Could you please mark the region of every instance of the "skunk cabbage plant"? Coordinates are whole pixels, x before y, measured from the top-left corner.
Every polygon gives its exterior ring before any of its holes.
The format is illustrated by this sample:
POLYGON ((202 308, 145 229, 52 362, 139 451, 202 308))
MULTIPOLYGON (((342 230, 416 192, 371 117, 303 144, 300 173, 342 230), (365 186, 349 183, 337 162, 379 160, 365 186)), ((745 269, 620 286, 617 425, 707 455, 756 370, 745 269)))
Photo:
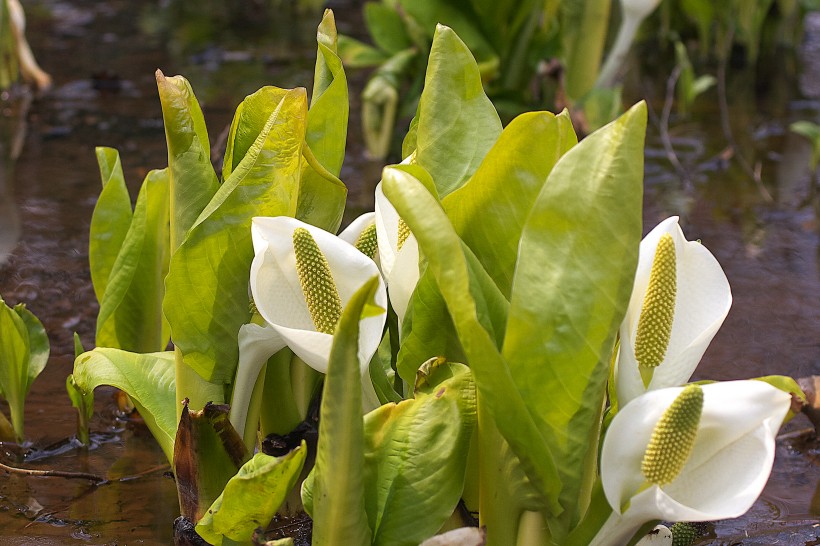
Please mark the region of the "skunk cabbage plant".
POLYGON ((0 412, 0 438, 21 443, 24 439, 24 411, 25 399, 33 382, 46 366, 50 350, 49 341, 42 323, 22 303, 10 308, 0 297, 0 396, 8 402, 11 419, 11 424, 0 412))
MULTIPOLYGON (((477 514, 489 545, 624 543, 656 519, 705 519, 740 514, 757 495, 771 468, 772 439, 797 388, 785 377, 752 382, 683 387, 730 306, 728 283, 713 257, 699 243, 687 242, 673 217, 640 242, 646 105, 640 104, 579 142, 568 113, 528 112, 504 126, 482 86, 482 68, 451 27, 436 26, 418 107, 402 146, 403 163, 385 166, 374 198, 377 210, 360 217, 337 237, 346 191, 339 179, 347 124, 347 92, 330 11, 319 26, 316 77, 309 105, 305 89, 265 88, 244 99, 230 129, 221 177, 212 169, 202 112, 187 81, 158 74, 169 152, 166 213, 139 215, 168 220, 168 265, 161 305, 175 351, 137 352, 99 346, 78 356, 68 384, 74 403, 88 416, 93 388, 106 383, 127 391, 174 466, 181 510, 209 544, 248 544, 282 505, 312 514, 314 544, 417 545, 442 530, 463 525, 457 505, 477 514), (724 451, 750 458, 726 473, 737 489, 721 478, 700 491, 687 485, 723 472, 724 451), (681 438, 670 440, 664 429, 684 428, 681 438)), ((98 294, 123 293, 109 308, 120 333, 120 307, 132 304, 131 287, 138 287, 163 264, 154 251, 114 258, 102 233, 117 241, 152 233, 124 201, 117 175, 109 175, 103 193, 117 193, 117 215, 96 218, 112 227, 94 232, 98 294)), ((109 154, 102 171, 115 173, 116 156, 109 154)), ((382 8, 367 9, 390 18, 382 8)))

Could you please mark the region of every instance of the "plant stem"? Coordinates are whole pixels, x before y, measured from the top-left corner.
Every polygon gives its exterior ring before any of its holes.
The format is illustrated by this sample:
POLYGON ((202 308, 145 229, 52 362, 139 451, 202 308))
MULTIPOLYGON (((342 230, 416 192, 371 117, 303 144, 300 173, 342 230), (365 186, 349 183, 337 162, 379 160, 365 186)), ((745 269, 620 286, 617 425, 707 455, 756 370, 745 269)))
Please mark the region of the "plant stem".
POLYGON ((203 408, 207 402, 224 403, 224 394, 221 385, 208 382, 184 362, 183 356, 179 348, 175 346, 175 367, 177 407, 176 415, 178 423, 182 413, 182 400, 189 399, 189 410, 198 410, 203 408))
POLYGON ((543 516, 540 512, 526 511, 520 515, 516 544, 518 546, 545 546, 549 544, 549 533, 543 516))
POLYGON ((292 431, 304 418, 299 412, 293 392, 291 378, 291 364, 292 352, 286 348, 275 354, 268 362, 266 367, 260 418, 263 437, 272 433, 284 435, 292 431))
POLYGON ((476 432, 478 436, 479 454, 479 525, 487 528, 487 543, 491 545, 501 545, 516 544, 521 509, 511 496, 507 481, 504 477, 504 462, 502 452, 509 451, 488 410, 479 397, 477 401, 478 424, 476 432))

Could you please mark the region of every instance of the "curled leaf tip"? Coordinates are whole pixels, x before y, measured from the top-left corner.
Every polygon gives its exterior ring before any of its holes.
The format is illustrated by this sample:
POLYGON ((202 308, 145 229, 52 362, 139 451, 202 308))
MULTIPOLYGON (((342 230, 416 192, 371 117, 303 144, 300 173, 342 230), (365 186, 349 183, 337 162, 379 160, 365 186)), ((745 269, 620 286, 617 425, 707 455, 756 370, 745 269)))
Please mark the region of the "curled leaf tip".
POLYGON ((297 227, 293 233, 293 240, 297 272, 311 318, 317 331, 329 334, 333 333, 342 313, 342 305, 336 284, 333 278, 326 258, 319 248, 315 240, 308 230, 302 227, 297 227))
POLYGON ((651 380, 653 370, 663 362, 670 340, 674 316, 677 288, 675 244, 670 234, 664 234, 658 242, 650 275, 649 282, 638 323, 635 344, 635 354, 646 388, 651 380))
POLYGON ((654 428, 641 464, 641 471, 649 482, 660 485, 671 483, 679 475, 686 463, 693 449, 703 409, 704 397, 702 387, 693 384, 687 386, 666 410, 654 428))
POLYGON ((358 250, 373 260, 378 249, 376 224, 373 222, 360 233, 354 245, 358 250))

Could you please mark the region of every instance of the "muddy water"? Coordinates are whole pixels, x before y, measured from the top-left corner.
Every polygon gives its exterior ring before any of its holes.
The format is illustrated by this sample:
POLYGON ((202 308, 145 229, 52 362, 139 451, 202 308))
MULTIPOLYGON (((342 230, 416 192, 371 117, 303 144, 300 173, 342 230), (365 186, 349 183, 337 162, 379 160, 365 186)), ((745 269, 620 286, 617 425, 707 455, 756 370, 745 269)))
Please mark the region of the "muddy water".
MULTIPOLYGON (((25 302, 44 323, 51 339, 52 357, 43 375, 34 383, 27 407, 28 466, 90 472, 112 480, 103 486, 51 478, 0 477, 0 545, 35 544, 170 544, 170 523, 177 512, 175 493, 162 455, 142 425, 118 414, 112 391, 98 390, 94 445, 86 452, 67 441, 75 431, 75 417, 63 388, 72 364, 74 330, 87 346, 92 346, 97 309, 87 266, 88 223, 100 187, 94 156, 94 145, 118 147, 133 196, 147 170, 166 165, 164 134, 153 74, 158 67, 168 74, 186 74, 202 102, 213 141, 229 122, 234 108, 244 95, 270 82, 287 88, 311 81, 316 17, 285 13, 273 19, 274 31, 261 28, 254 14, 219 32, 210 18, 159 10, 159 3, 36 0, 25 3, 30 17, 31 41, 41 63, 55 77, 55 90, 31 104, 22 153, 12 172, 1 178, 0 294, 10 303, 25 302), (165 29, 174 16, 179 24, 181 38, 169 40, 165 29)), ((820 374, 820 272, 818 268, 818 218, 809 201, 808 144, 784 131, 789 122, 802 118, 820 122, 820 99, 807 84, 799 91, 785 84, 749 93, 748 74, 733 73, 729 81, 733 127, 740 152, 760 162, 761 185, 719 154, 726 148, 714 94, 707 95, 693 118, 672 120, 669 132, 690 182, 682 183, 664 155, 656 130, 650 130, 647 170, 646 231, 669 214, 680 214, 688 239, 700 238, 723 264, 734 293, 733 309, 698 370, 698 378, 731 379, 778 373, 799 376, 820 374)), ((807 544, 816 539, 820 500, 820 446, 800 431, 810 426, 806 420, 796 419, 779 445, 775 470, 763 496, 746 517, 709 526, 708 544, 807 544)), ((350 152, 342 177, 351 189, 350 215, 372 206, 372 190, 381 167, 364 159, 355 138, 358 128, 354 112, 350 152)), ((344 32, 359 32, 358 7, 335 1, 338 24, 344 32)), ((812 78, 808 61, 803 81, 820 83, 820 70, 812 78)), ((22 455, 14 446, 2 446, 8 458, 22 455)), ((655 82, 643 82, 643 90, 663 87, 655 82)), ((662 97, 656 92, 654 111, 661 110, 662 97)))

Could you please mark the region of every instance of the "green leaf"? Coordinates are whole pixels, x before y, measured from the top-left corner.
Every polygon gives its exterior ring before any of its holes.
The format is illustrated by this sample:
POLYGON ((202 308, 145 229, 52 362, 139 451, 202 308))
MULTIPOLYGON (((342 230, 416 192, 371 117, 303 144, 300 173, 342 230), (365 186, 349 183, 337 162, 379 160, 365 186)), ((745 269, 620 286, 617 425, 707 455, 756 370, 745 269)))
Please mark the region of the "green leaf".
POLYGON ((585 1, 561 2, 561 34, 563 50, 565 89, 570 100, 574 101, 579 99, 592 89, 599 74, 603 49, 605 44, 609 22, 611 0, 583 0, 585 1))
MULTIPOLYGON (((253 255, 250 226, 253 216, 293 216, 296 211, 296 197, 298 193, 307 108, 304 89, 287 91, 278 103, 267 105, 267 117, 255 140, 203 212, 171 260, 170 271, 166 279, 166 296, 162 306, 172 329, 173 342, 183 352, 185 363, 211 383, 228 383, 233 379, 238 357, 237 335, 241 325, 249 322, 248 293, 249 270, 253 255)), ((267 88, 256 92, 258 96, 278 96, 278 91, 267 88)), ((259 97, 251 96, 245 101, 254 105, 259 97)), ((235 134, 240 135, 245 131, 244 126, 238 126, 235 134)), ((258 123, 259 117, 255 114, 249 123, 258 123)))
MULTIPOLYGON (((793 396, 803 403, 807 402, 806 394, 798 383, 794 378, 787 376, 772 375, 755 378, 753 379, 767 383, 793 396)), ((784 424, 796 416, 795 412, 791 408, 783 422, 784 424)))
POLYGON ((495 50, 482 33, 480 27, 480 21, 471 12, 470 6, 465 2, 454 2, 450 0, 426 0, 422 2, 415 0, 398 0, 399 4, 406 17, 411 18, 432 37, 435 43, 435 38, 432 32, 438 24, 445 25, 453 30, 467 46, 474 56, 481 61, 485 61, 497 55, 495 50))
POLYGON ((113 386, 127 393, 165 454, 170 463, 173 458, 173 446, 177 428, 174 356, 173 352, 165 352, 146 354, 137 354, 111 348, 96 348, 79 356, 74 362, 73 383, 79 394, 71 399, 85 404, 84 411, 89 412, 87 401, 93 401, 93 392, 98 386, 105 385, 113 386))
POLYGON ((338 36, 338 47, 339 53, 344 65, 350 69, 375 67, 387 60, 389 55, 375 48, 360 41, 345 35, 338 36))
POLYGON ((445 198, 442 204, 458 234, 473 251, 505 296, 509 297, 522 229, 539 192, 558 159, 578 142, 567 113, 556 116, 547 112, 534 112, 518 116, 506 127, 473 176, 466 184, 445 198))
POLYGON ((196 526, 197 533, 211 544, 221 545, 224 537, 237 542, 249 541, 257 527, 266 527, 269 523, 297 481, 305 462, 307 447, 303 440, 301 446, 281 457, 275 457, 259 452, 240 468, 237 474, 228 481, 223 492, 214 502, 196 526))
POLYGON ((349 109, 348 91, 345 72, 337 52, 337 36, 333 12, 327 9, 317 32, 318 49, 314 77, 314 84, 310 108, 308 112, 306 139, 308 151, 331 176, 313 167, 308 160, 303 162, 301 181, 296 218, 334 233, 337 231, 341 221, 347 194, 347 188, 338 180, 345 154, 349 109))
POLYGON ((162 311, 162 302, 165 290, 164 281, 168 271, 170 248, 169 217, 169 178, 167 169, 148 172, 139 194, 131 223, 111 272, 106 290, 101 300, 96 333, 96 345, 141 353, 161 351, 167 347, 170 333, 162 311))
POLYGON ((430 173, 442 198, 463 185, 474 173, 484 157, 500 135, 502 128, 498 115, 484 92, 478 66, 468 48, 450 28, 440 25, 436 29, 423 88, 417 114, 415 161, 430 173))
POLYGON ((219 182, 210 160, 210 145, 203 115, 192 89, 187 80, 181 76, 166 77, 158 69, 156 76, 163 114, 168 151, 168 159, 172 209, 170 213, 171 231, 171 248, 173 253, 183 241, 186 234, 219 188, 219 182))
POLYGON ((643 147, 646 124, 646 106, 642 102, 611 124, 587 137, 559 160, 542 189, 523 229, 516 268, 503 354, 519 392, 553 456, 561 476, 564 525, 575 525, 590 491, 583 490, 583 480, 594 477, 598 435, 613 344, 631 294, 642 228, 643 147))
POLYGON ((23 321, 27 333, 29 353, 28 363, 25 369, 24 384, 24 388, 23 395, 27 395, 33 382, 44 369, 48 361, 50 350, 50 345, 48 337, 44 327, 38 318, 26 308, 24 304, 19 304, 14 307, 14 310, 23 321))
POLYGON ((379 2, 367 2, 364 6, 364 16, 368 31, 375 44, 382 50, 392 55, 413 45, 411 40, 407 33, 401 16, 392 6, 379 2))
POLYGON ((455 328, 448 312, 446 303, 439 289, 432 271, 429 267, 421 276, 415 288, 402 329, 403 335, 397 358, 397 371, 406 384, 414 384, 417 370, 428 359, 438 356, 444 356, 449 360, 457 361, 465 359, 455 328))
POLYGON ((366 415, 364 423, 365 457, 365 499, 374 545, 415 545, 436 533, 453 512, 462 494, 468 449, 476 420, 475 389, 469 369, 465 365, 446 363, 440 360, 424 367, 426 382, 417 388, 414 399, 384 405, 366 415))
POLYGON ((0 332, 2 332, 2 343, 0 343, 0 393, 8 402, 12 423, 17 441, 22 442, 24 435, 23 425, 24 405, 28 382, 28 369, 30 358, 29 334, 25 322, 17 311, 18 305, 13 309, 7 306, 4 301, 0 298, 0 332))
MULTIPOLYGON (((558 496, 561 486, 551 452, 527 409, 510 373, 509 368, 499 352, 496 339, 482 324, 479 300, 485 299, 481 287, 473 275, 463 245, 440 206, 421 183, 405 172, 389 167, 384 170, 383 181, 385 194, 415 235, 433 273, 446 302, 474 376, 481 405, 485 403, 499 429, 520 459, 530 480, 543 497, 549 510, 554 514, 559 513, 558 496)), ((498 308, 484 303, 485 308, 498 308)))
POLYGON ((371 533, 365 508, 363 433, 361 381, 358 353, 359 320, 373 304, 378 280, 375 276, 362 286, 353 296, 344 310, 335 333, 325 380, 320 413, 320 426, 315 466, 303 500, 314 521, 313 540, 315 544, 339 544, 362 545, 371 544, 371 533))
POLYGON ((113 267, 130 225, 132 216, 131 202, 126 185, 118 152, 114 148, 97 147, 96 154, 102 180, 102 190, 93 211, 90 228, 89 259, 92 282, 97 300, 101 303, 113 267))

